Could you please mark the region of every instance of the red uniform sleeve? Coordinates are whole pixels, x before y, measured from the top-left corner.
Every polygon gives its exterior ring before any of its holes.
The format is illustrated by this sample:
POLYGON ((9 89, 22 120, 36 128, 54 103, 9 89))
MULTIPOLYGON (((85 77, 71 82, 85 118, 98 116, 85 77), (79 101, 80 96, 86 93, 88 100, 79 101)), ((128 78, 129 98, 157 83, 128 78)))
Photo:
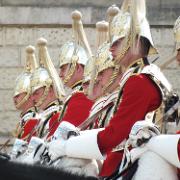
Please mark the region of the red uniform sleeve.
POLYGON ((84 93, 80 92, 79 92, 75 94, 71 97, 71 98, 68 103, 66 112, 63 118, 63 121, 66 121, 76 126, 79 126, 89 115, 90 110, 93 104, 93 102, 86 97, 84 93))
POLYGON ((58 112, 54 114, 49 121, 49 129, 48 138, 52 136, 56 130, 60 123, 58 120, 59 120, 60 113, 58 112))
POLYGON ((30 119, 25 123, 23 132, 20 138, 23 139, 27 137, 28 136, 29 136, 28 141, 29 141, 31 137, 36 135, 36 130, 34 129, 35 127, 39 122, 37 119, 30 119))
POLYGON ((147 75, 139 74, 141 75, 136 75, 129 78, 125 85, 124 90, 123 88, 122 100, 115 115, 114 116, 110 121, 109 125, 102 131, 98 133, 98 143, 100 150, 102 153, 106 153, 111 150, 119 144, 126 138, 128 138, 128 136, 133 125, 136 121, 143 120, 145 117, 146 113, 147 113, 154 110, 159 107, 159 106, 161 102, 161 95, 159 90, 149 77, 145 76, 147 75))

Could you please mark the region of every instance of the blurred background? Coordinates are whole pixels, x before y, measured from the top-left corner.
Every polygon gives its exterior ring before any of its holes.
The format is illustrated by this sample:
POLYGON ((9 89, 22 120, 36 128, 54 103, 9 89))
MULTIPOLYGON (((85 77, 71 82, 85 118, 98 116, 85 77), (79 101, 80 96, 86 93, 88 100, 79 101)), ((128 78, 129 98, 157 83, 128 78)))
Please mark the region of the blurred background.
MULTIPOLYGON (((0 137, 2 143, 10 135, 19 119, 19 113, 15 108, 12 99, 14 86, 16 77, 20 74, 23 69, 25 58, 25 47, 30 44, 35 46, 37 38, 42 37, 46 38, 48 42, 49 51, 53 61, 56 66, 58 65, 58 58, 59 50, 62 44, 71 38, 71 12, 76 9, 82 12, 84 26, 91 46, 94 52, 96 35, 95 32, 95 23, 100 20, 106 20, 106 11, 109 6, 113 4, 121 5, 122 0, 0 0, 0 137)), ((180 0, 147 0, 147 12, 149 21, 151 25, 154 42, 160 53, 160 57, 157 64, 161 64, 166 61, 168 57, 172 55, 174 48, 173 26, 175 21, 180 14, 180 0)), ((175 61, 169 65, 163 70, 169 80, 173 85, 175 90, 180 94, 180 68, 175 61)))

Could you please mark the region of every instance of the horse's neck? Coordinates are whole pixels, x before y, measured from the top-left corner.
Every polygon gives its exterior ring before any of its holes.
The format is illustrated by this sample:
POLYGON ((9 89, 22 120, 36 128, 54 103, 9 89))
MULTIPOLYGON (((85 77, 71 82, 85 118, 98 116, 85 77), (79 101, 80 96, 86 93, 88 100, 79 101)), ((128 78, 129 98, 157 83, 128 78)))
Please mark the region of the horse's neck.
POLYGON ((82 175, 86 177, 86 176, 97 177, 99 173, 99 169, 96 160, 85 159, 75 158, 67 157, 63 157, 53 164, 52 166, 62 170, 66 172, 71 172, 69 173, 75 174, 82 175))
POLYGON ((4 179, 21 180, 27 180, 32 179, 37 180, 41 179, 46 180, 57 180, 61 179, 72 180, 97 180, 97 178, 89 177, 85 177, 84 175, 74 174, 70 173, 66 171, 66 172, 60 169, 55 168, 51 167, 47 167, 35 165, 31 165, 14 162, 6 160, 0 156, 0 175, 1 175, 0 179, 6 180, 4 179))
POLYGON ((178 180, 176 168, 171 165, 165 160, 158 155, 152 152, 148 151, 149 152, 144 153, 139 160, 138 166, 139 165, 135 175, 134 174, 133 180, 154 180, 161 180, 159 179, 166 180, 178 180))

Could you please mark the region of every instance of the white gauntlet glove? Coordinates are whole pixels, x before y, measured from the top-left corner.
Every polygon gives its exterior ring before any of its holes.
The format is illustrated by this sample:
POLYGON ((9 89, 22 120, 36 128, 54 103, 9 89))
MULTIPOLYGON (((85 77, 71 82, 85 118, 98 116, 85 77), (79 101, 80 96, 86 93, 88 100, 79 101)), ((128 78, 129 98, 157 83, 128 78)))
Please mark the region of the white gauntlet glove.
POLYGON ((143 121, 137 121, 133 126, 129 135, 129 139, 130 143, 132 146, 132 147, 136 147, 140 146, 145 143, 152 137, 160 134, 160 132, 157 126, 154 124, 150 122, 142 120, 143 121))
POLYGON ((27 144, 28 144, 26 141, 16 138, 11 152, 10 155, 10 156, 12 160, 17 158, 17 157, 23 153, 24 153, 27 148, 27 144))
POLYGON ((61 123, 60 124, 52 137, 51 141, 52 140, 61 139, 68 139, 69 137, 69 133, 72 132, 72 136, 74 131, 74 135, 79 134, 79 132, 77 128, 72 124, 66 121, 64 121, 61 123))
POLYGON ((65 156, 66 154, 66 144, 67 140, 61 139, 59 140, 54 140, 49 143, 48 143, 47 147, 48 145, 48 153, 50 157, 51 160, 53 161, 59 158, 60 157, 65 156))
POLYGON ((55 132, 52 138, 52 141, 47 145, 48 147, 48 153, 52 161, 53 161, 61 157, 66 155, 66 150, 65 148, 67 140, 71 135, 74 136, 78 135, 79 133, 77 128, 72 124, 68 122, 64 121, 59 125, 59 126, 55 132))
POLYGON ((37 137, 32 137, 30 141, 27 149, 24 155, 23 154, 24 158, 23 156, 23 162, 30 163, 30 164, 35 163, 39 161, 40 161, 40 157, 45 149, 46 148, 45 144, 43 140, 37 137))

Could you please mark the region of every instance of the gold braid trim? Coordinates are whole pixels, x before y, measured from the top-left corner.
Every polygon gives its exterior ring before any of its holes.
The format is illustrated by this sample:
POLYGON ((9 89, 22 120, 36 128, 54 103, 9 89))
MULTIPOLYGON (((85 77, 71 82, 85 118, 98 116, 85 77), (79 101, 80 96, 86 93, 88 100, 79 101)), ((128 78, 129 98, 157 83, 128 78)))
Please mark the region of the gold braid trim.
POLYGON ((72 59, 72 63, 70 65, 69 70, 64 80, 63 81, 65 85, 69 80, 70 80, 72 76, 75 71, 76 66, 78 61, 78 57, 77 56, 73 56, 72 59))
MULTIPOLYGON (((122 60, 122 59, 125 55, 131 46, 134 50, 135 44, 135 40, 136 36, 138 33, 134 31, 132 30, 130 30, 130 31, 126 37, 124 37, 124 39, 122 43, 122 46, 120 46, 125 48, 122 48, 115 59, 115 63, 117 63, 117 62, 122 60)), ((138 32, 139 32, 139 26, 138 28, 136 27, 138 32)))
POLYGON ((30 92, 26 94, 26 95, 16 106, 17 109, 21 107, 28 99, 30 96, 30 92))
POLYGON ((107 92, 106 91, 115 80, 119 72, 120 68, 119 66, 115 66, 112 76, 111 76, 108 84, 103 87, 103 93, 107 92))
POLYGON ((128 36, 127 41, 128 42, 123 44, 124 46, 125 44, 127 45, 123 47, 125 48, 121 48, 123 49, 120 51, 115 59, 115 63, 120 62, 118 61, 122 61, 121 60, 125 55, 129 49, 131 45, 131 41, 130 40, 131 38, 132 37, 128 36))
POLYGON ((72 89, 76 88, 76 86, 80 85, 80 87, 83 81, 81 80, 80 80, 76 82, 71 86, 71 90, 72 89))

